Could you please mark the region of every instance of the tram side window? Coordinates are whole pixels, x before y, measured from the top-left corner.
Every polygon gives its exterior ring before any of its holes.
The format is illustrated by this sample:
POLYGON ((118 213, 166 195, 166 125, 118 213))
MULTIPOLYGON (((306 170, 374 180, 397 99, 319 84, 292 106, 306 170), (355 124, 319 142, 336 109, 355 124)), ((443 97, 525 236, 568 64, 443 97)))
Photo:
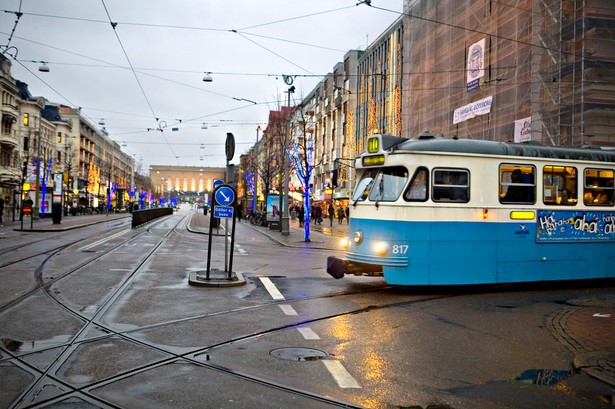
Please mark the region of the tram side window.
POLYGON ((500 172, 499 195, 501 203, 522 204, 535 204, 535 194, 536 188, 535 177, 536 171, 533 165, 502 164, 500 167, 500 172))
POLYGON ((429 173, 426 168, 418 168, 415 172, 410 184, 404 195, 404 199, 408 201, 426 201, 428 198, 428 177, 429 173))
POLYGON ((543 200, 546 205, 556 205, 571 206, 577 204, 577 168, 552 165, 548 165, 543 167, 543 200))
POLYGON ((432 198, 436 202, 448 202, 467 203, 469 200, 469 171, 460 169, 435 169, 433 173, 432 198))
POLYGON ((592 206, 613 206, 614 202, 614 171, 606 169, 585 169, 584 176, 584 189, 583 200, 585 205, 592 206))

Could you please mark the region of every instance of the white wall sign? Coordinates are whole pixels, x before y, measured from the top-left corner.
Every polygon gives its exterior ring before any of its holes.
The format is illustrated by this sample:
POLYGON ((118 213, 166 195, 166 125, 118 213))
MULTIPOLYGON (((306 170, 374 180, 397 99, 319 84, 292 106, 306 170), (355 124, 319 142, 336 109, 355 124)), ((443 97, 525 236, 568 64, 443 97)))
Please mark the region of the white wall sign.
POLYGON ((531 117, 528 117, 515 121, 514 136, 514 143, 521 142, 527 142, 532 140, 531 131, 531 117))
POLYGON ((456 124, 475 117, 479 115, 489 114, 492 104, 493 96, 489 96, 489 97, 476 101, 459 108, 454 111, 453 124, 456 124))

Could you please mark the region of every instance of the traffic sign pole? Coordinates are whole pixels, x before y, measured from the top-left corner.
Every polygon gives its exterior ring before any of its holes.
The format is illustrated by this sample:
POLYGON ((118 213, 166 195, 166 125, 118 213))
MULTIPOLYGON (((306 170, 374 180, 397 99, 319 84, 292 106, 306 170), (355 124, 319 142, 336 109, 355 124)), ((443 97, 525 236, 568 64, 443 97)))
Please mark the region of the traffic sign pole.
POLYGON ((206 279, 210 280, 211 259, 212 237, 212 231, 215 218, 225 218, 225 270, 228 271, 228 280, 232 279, 232 270, 234 243, 235 227, 235 202, 236 194, 235 190, 232 186, 225 184, 215 185, 212 203, 213 208, 211 213, 210 220, 207 263, 206 279), (232 219, 231 238, 231 247, 229 255, 227 234, 228 236, 228 218, 232 219))

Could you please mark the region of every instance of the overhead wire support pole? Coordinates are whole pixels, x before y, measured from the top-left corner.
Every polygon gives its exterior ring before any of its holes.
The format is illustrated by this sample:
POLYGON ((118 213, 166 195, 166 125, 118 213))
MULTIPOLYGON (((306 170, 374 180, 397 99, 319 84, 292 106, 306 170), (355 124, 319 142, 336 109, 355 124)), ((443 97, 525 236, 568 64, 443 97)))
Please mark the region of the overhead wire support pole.
POLYGON ((282 235, 289 235, 289 210, 288 206, 289 200, 289 184, 290 162, 287 156, 287 152, 290 136, 290 126, 291 118, 290 105, 291 93, 293 93, 296 87, 292 86, 293 81, 293 77, 289 76, 284 76, 284 81, 289 87, 287 92, 288 94, 288 100, 286 124, 286 130, 284 139, 282 157, 283 155, 283 169, 284 173, 283 186, 284 190, 282 203, 281 232, 282 235))

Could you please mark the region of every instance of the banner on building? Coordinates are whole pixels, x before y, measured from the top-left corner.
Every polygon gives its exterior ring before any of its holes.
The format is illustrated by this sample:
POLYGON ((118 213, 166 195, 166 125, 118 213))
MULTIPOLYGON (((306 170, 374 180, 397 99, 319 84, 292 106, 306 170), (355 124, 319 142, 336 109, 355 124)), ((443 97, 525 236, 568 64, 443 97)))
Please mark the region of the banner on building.
POLYGON ((484 82, 485 56, 485 40, 484 38, 468 47, 467 70, 467 91, 470 91, 479 87, 484 82))
POLYGON ((528 117, 515 121, 514 136, 514 142, 516 143, 523 142, 527 142, 532 140, 531 131, 531 117, 528 117))
POLYGON ((492 104, 493 96, 489 96, 489 97, 476 101, 459 108, 454 111, 453 124, 459 123, 475 117, 479 115, 484 115, 490 113, 491 108, 492 104))

